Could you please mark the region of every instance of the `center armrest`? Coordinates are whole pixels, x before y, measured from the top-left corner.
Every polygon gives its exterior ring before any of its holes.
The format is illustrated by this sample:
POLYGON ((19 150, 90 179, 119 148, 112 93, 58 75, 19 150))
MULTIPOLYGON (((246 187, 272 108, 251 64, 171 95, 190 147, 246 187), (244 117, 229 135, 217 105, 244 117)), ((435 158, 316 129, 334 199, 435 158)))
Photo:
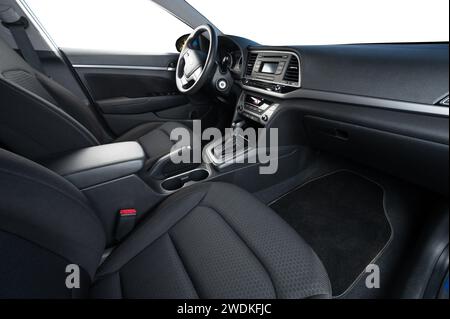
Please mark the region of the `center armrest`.
POLYGON ((84 189, 88 187, 138 173, 144 166, 145 158, 145 154, 139 143, 135 142, 125 142, 121 143, 116 143, 98 146, 78 150, 47 163, 47 167, 67 179, 80 189, 84 189))

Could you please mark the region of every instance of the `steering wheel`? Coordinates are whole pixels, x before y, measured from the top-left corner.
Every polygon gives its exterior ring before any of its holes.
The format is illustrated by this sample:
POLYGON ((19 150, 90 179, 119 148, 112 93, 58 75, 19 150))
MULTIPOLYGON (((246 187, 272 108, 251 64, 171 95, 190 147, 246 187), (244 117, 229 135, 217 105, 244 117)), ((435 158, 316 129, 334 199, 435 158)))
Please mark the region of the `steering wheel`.
POLYGON ((206 83, 213 73, 215 69, 215 62, 217 58, 217 52, 218 40, 216 32, 210 25, 201 25, 195 29, 187 39, 179 58, 176 71, 176 82, 178 90, 182 93, 187 94, 194 94, 206 83), (208 33, 210 42, 208 52, 207 54, 193 46, 193 42, 204 32, 208 33))

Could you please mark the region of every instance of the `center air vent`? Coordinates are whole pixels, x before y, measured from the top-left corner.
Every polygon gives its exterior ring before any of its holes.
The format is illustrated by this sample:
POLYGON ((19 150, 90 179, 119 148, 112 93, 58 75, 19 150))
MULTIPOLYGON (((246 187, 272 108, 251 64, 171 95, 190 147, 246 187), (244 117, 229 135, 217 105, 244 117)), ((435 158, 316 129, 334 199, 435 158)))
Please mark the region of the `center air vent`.
POLYGON ((298 84, 299 82, 299 73, 300 67, 299 62, 297 57, 293 56, 292 56, 290 60, 289 64, 284 77, 283 79, 286 81, 298 84))
POLYGON ((254 66, 257 59, 258 55, 257 53, 249 53, 247 61, 246 76, 251 76, 251 75, 253 71, 254 66))

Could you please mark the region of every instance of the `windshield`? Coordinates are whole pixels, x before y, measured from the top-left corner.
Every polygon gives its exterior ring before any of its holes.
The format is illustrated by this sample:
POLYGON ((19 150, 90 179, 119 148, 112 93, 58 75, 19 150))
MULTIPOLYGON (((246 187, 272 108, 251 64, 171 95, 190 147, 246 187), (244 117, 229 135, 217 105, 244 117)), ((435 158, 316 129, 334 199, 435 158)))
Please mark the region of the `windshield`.
POLYGON ((226 34, 236 35, 248 38, 261 44, 276 45, 334 44, 363 43, 413 42, 434 42, 449 41, 449 0, 443 0, 331 0, 229 0, 223 1, 201 0, 186 0, 194 7, 226 34))

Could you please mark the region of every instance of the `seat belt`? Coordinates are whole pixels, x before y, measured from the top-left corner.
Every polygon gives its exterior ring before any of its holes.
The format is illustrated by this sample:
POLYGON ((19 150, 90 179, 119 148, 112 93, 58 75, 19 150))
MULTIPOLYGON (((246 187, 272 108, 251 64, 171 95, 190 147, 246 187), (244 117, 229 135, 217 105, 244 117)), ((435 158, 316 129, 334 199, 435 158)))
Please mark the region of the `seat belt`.
POLYGON ((44 74, 45 74, 41 61, 37 53, 34 49, 32 43, 27 34, 26 30, 29 26, 29 22, 25 17, 21 17, 10 7, 5 7, 1 6, 0 9, 0 19, 5 27, 9 29, 24 59, 35 69, 44 74))

